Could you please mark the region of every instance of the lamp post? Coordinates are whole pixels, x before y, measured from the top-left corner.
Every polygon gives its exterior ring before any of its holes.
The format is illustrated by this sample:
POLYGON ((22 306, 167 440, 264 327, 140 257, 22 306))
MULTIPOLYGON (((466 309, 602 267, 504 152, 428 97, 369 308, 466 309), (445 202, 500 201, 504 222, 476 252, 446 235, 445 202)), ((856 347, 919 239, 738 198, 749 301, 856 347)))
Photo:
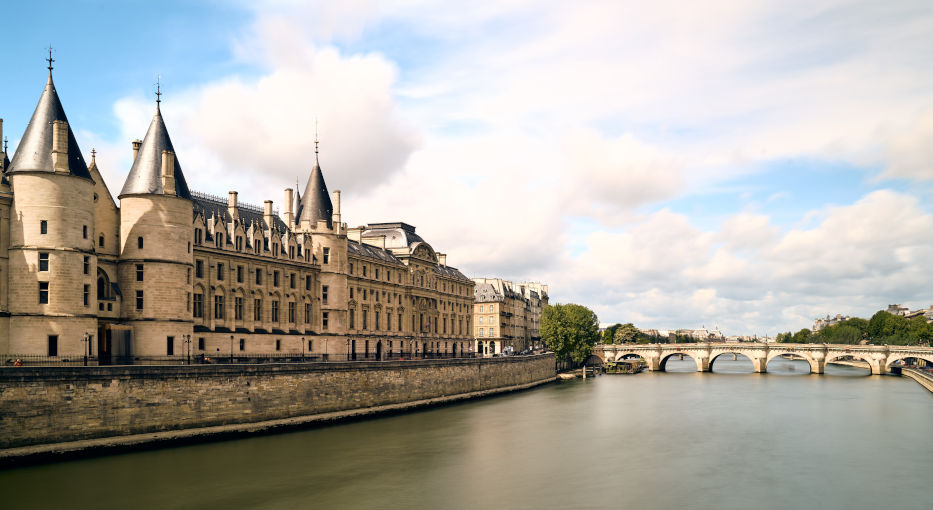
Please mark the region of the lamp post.
POLYGON ((324 340, 324 351, 322 356, 324 362, 327 362, 328 358, 328 354, 327 345, 328 340, 326 337, 324 340))
POLYGON ((83 339, 83 341, 85 344, 83 360, 84 367, 88 365, 88 353, 90 342, 90 337, 89 333, 85 332, 83 339))
POLYGON ((191 336, 192 335, 188 334, 186 335, 182 335, 183 341, 186 347, 186 360, 187 358, 186 364, 190 365, 190 350, 191 336))
POLYGON ((304 361, 305 355, 305 338, 303 337, 301 337, 300 342, 301 340, 302 352, 302 361, 304 361))
POLYGON ((233 361, 233 344, 234 336, 232 335, 230 335, 230 362, 232 365, 233 361))
POLYGON ((347 356, 346 360, 349 361, 350 359, 350 340, 348 337, 347 342, 347 356))

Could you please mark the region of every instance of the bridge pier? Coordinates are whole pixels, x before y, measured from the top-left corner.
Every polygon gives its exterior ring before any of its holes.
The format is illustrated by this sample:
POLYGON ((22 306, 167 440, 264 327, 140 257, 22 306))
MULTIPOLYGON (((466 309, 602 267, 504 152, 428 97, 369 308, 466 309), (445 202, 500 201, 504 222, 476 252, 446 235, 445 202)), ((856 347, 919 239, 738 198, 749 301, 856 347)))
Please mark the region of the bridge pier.
POLYGON ((756 356, 751 360, 753 364, 753 369, 755 373, 767 373, 767 359, 764 357, 760 357, 756 356))
POLYGON ((825 360, 821 359, 817 359, 810 363, 811 370, 811 374, 821 375, 824 374, 825 364, 825 360))
POLYGON ((710 372, 711 370, 710 357, 702 357, 696 356, 696 361, 698 369, 698 372, 710 372))
POLYGON ((659 356, 657 356, 646 358, 646 362, 648 367, 648 370, 653 372, 658 371, 662 371, 660 365, 661 359, 659 356))

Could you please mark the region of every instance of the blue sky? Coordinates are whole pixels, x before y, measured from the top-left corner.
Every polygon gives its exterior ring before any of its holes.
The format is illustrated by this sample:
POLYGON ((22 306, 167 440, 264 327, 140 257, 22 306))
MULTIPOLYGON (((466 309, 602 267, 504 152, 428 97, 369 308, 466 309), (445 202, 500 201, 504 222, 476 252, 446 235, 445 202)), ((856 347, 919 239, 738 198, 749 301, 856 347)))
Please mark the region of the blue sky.
POLYGON ((717 325, 728 334, 769 334, 808 326, 816 316, 839 313, 866 316, 892 302, 916 308, 933 306, 933 210, 933 67, 933 7, 923 1, 704 2, 635 2, 479 1, 463 7, 427 0, 320 2, 276 0, 264 2, 20 2, 6 6, 0 115, 14 150, 45 83, 45 47, 54 46, 56 85, 86 158, 93 146, 109 188, 118 191, 130 165, 130 141, 143 135, 152 114, 155 76, 162 75, 163 111, 191 187, 218 195, 236 189, 247 202, 281 201, 283 189, 307 178, 313 153, 314 125, 320 126, 321 161, 329 188, 343 190, 344 216, 350 224, 389 220, 406 220, 468 275, 546 281, 554 302, 580 302, 595 309, 604 323, 633 321, 641 327, 666 329, 717 325))

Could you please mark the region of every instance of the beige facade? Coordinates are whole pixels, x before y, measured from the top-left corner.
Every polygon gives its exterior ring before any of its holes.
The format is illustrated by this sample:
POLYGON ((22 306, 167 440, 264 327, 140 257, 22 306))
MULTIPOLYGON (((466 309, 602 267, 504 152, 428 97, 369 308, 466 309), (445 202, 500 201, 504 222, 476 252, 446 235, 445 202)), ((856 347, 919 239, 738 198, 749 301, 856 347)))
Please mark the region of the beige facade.
POLYGON ((43 94, 13 160, 0 153, 0 351, 5 361, 16 358, 89 356, 100 363, 163 360, 243 359, 252 356, 305 356, 314 359, 385 359, 391 357, 459 356, 472 353, 471 324, 474 282, 446 263, 446 255, 437 252, 406 223, 380 223, 349 229, 341 220, 339 190, 329 195, 316 157, 304 195, 286 188, 281 215, 269 200, 261 207, 240 203, 234 190, 225 198, 189 190, 158 106, 145 138, 132 142, 133 162, 117 204, 103 180, 92 153, 91 165, 85 165, 50 75, 43 94))
POLYGON ((547 285, 535 282, 525 282, 515 283, 497 278, 475 278, 475 282, 473 314, 474 318, 474 348, 477 355, 492 356, 524 351, 541 347, 540 328, 541 312, 548 302, 548 290, 547 285))

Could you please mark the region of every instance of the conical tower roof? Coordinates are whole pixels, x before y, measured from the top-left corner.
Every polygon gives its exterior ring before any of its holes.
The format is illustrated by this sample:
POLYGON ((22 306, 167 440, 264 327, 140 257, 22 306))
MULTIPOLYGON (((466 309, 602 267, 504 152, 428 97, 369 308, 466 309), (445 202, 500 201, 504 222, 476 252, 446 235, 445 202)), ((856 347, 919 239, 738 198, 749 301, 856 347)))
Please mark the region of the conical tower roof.
MULTIPOLYGON (((34 113, 18 146, 12 161, 9 166, 8 172, 24 172, 33 171, 54 172, 52 157, 53 121, 67 121, 67 117, 64 111, 53 82, 50 68, 47 82, 34 113)), ((69 122, 67 134, 68 138, 68 168, 71 175, 87 178, 91 178, 69 122)))
MULTIPOLYGON (((135 194, 165 194, 162 185, 161 173, 162 151, 166 150, 175 153, 174 148, 162 118, 159 106, 158 107, 120 194, 120 196, 135 194)), ((174 159, 174 174, 176 195, 181 198, 192 199, 191 195, 186 183, 177 154, 174 159)))
POLYGON ((300 203, 299 222, 310 221, 311 225, 315 226, 319 220, 325 220, 328 228, 331 228, 333 208, 316 154, 316 160, 300 203))

